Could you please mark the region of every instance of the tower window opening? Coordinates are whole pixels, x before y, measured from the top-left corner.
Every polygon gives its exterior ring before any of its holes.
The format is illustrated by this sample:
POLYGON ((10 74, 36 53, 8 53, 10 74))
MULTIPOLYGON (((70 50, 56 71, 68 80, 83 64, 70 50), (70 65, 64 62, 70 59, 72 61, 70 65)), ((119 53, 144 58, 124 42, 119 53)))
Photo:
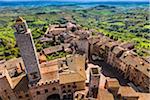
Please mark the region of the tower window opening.
POLYGON ((37 91, 36 94, 39 95, 41 94, 40 91, 37 91))
POLYGON ((53 91, 57 89, 55 88, 54 86, 52 89, 53 91))
POLYGON ((49 92, 48 91, 48 89, 45 89, 45 93, 49 92))

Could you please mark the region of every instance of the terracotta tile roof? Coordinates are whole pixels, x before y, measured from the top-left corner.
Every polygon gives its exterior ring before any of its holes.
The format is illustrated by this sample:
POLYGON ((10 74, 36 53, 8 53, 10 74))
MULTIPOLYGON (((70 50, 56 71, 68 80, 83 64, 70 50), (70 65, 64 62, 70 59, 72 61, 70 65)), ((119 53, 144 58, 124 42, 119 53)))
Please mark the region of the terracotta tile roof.
POLYGON ((78 73, 74 72, 70 72, 70 74, 68 71, 67 73, 61 74, 59 75, 60 83, 60 84, 64 84, 68 83, 77 82, 85 81, 85 77, 84 77, 78 73))
POLYGON ((137 63, 134 59, 133 61, 134 57, 131 53, 124 52, 120 58, 125 64, 130 65, 134 67, 134 66, 138 65, 138 61, 137 63))
POLYGON ((19 63, 23 64, 22 68, 23 66, 24 68, 24 64, 22 58, 13 58, 15 59, 11 59, 5 62, 6 69, 8 70, 16 67, 19 63))
POLYGON ((4 64, 6 61, 7 60, 0 60, 0 64, 4 64))
POLYGON ((19 79, 15 79, 18 81, 16 86, 13 88, 14 92, 15 92, 18 93, 16 92, 20 93, 20 91, 27 92, 28 92, 29 87, 28 86, 28 81, 26 76, 23 76, 19 79))
POLYGON ((149 63, 150 63, 150 56, 148 57, 142 58, 145 60, 149 63))
POLYGON ((67 28, 76 27, 76 25, 70 22, 69 22, 66 24, 67 28))
POLYGON ((43 54, 38 56, 39 60, 40 63, 48 61, 47 60, 47 59, 45 55, 43 54))
POLYGON ((22 73, 22 74, 16 77, 10 79, 11 82, 10 83, 11 88, 13 89, 17 86, 19 85, 17 84, 21 84, 20 83, 25 76, 26 78, 26 74, 24 73, 22 73))
POLYGON ((63 72, 59 73, 60 83, 61 84, 63 84, 73 82, 85 81, 86 79, 85 68, 84 70, 85 66, 85 57, 80 55, 75 55, 73 56, 70 57, 72 58, 68 58, 67 62, 68 60, 68 68, 65 72, 65 69, 63 72))
POLYGON ((117 88, 115 87, 119 88, 120 86, 120 85, 117 79, 109 78, 111 79, 107 79, 106 81, 106 85, 107 83, 108 88, 117 88))
POLYGON ((48 34, 52 34, 51 33, 54 35, 58 35, 62 32, 65 32, 66 30, 66 28, 60 27, 51 27, 50 29, 49 27, 48 34))
POLYGON ((118 91, 118 94, 122 95, 121 96, 134 97, 138 97, 138 96, 137 92, 133 90, 134 89, 128 86, 121 86, 118 91))
POLYGON ((44 83, 44 85, 47 81, 48 82, 55 80, 58 80, 59 79, 58 76, 58 72, 56 71, 52 71, 54 72, 43 73, 41 74, 41 78, 39 82, 36 84, 40 84, 44 83))
POLYGON ((133 49, 135 45, 134 43, 126 43, 128 42, 121 44, 121 47, 125 49, 133 49))
POLYGON ((116 41, 112 42, 109 42, 105 44, 105 46, 111 49, 113 47, 118 45, 118 42, 116 41))
POLYGON ((90 38, 88 39, 90 43, 94 43, 92 44, 99 42, 100 41, 100 37, 96 36, 90 36, 92 37, 88 37, 90 38))
POLYGON ((56 46, 51 47, 44 49, 43 50, 43 51, 45 55, 49 54, 63 50, 62 45, 58 45, 56 46))
POLYGON ((104 89, 100 89, 99 92, 98 96, 98 100, 114 100, 114 98, 112 94, 106 90, 104 89))
POLYGON ((125 64, 133 66, 133 67, 143 73, 147 76, 150 77, 149 70, 150 72, 150 64, 149 63, 145 61, 141 58, 138 56, 133 56, 135 55, 128 53, 130 54, 124 53, 123 54, 120 58, 125 64))
POLYGON ((145 65, 141 65, 139 62, 137 66, 134 66, 136 67, 134 68, 138 70, 150 78, 150 64, 146 63, 143 64, 145 65))
MULTIPOLYGON (((46 37, 42 37, 39 39, 41 43, 45 42, 49 42, 54 40, 51 38, 46 37)), ((46 36, 46 35, 45 34, 45 36, 46 36)))
POLYGON ((112 52, 116 54, 116 55, 123 51, 124 51, 124 49, 118 46, 116 48, 115 46, 112 52))
POLYGON ((150 98, 150 93, 138 93, 139 97, 139 99, 137 100, 149 100, 150 98))
POLYGON ((39 84, 47 82, 54 80, 57 80, 58 78, 58 62, 57 61, 59 60, 51 60, 53 61, 46 62, 41 64, 40 67, 41 78, 39 82, 36 84, 39 84))
POLYGON ((49 31, 66 31, 66 28, 54 28, 49 31))
POLYGON ((58 45, 47 48, 43 49, 43 51, 45 55, 49 54, 63 50, 63 46, 64 48, 64 49, 69 47, 71 45, 67 43, 64 44, 58 45))
POLYGON ((3 71, 5 69, 5 65, 4 64, 0 64, 0 71, 3 71))
POLYGON ((43 74, 51 72, 58 71, 58 65, 56 61, 56 63, 54 62, 52 63, 48 63, 45 65, 44 63, 40 68, 40 73, 43 74))

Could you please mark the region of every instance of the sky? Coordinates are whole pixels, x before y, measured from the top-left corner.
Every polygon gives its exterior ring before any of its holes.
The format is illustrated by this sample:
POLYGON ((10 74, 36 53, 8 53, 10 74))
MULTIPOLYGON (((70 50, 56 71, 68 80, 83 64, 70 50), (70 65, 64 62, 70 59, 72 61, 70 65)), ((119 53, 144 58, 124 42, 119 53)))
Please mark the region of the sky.
MULTIPOLYGON (((148 0, 43 0, 46 1, 80 1, 84 2, 91 1, 150 1, 148 0)), ((42 0, 0 0, 1 1, 44 1, 42 0)))

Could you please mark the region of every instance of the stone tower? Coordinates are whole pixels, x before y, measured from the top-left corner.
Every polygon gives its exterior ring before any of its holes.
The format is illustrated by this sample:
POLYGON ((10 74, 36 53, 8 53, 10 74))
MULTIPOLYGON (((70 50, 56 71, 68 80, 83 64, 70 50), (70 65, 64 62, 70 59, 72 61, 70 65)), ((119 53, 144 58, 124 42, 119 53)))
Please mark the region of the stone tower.
POLYGON ((101 70, 102 69, 98 67, 100 66, 95 66, 90 69, 90 73, 89 77, 90 75, 89 82, 89 97, 96 98, 97 98, 98 91, 100 78, 101 70))
POLYGON ((30 29, 28 29, 28 26, 26 22, 22 17, 18 17, 14 26, 14 27, 16 31, 14 34, 15 34, 16 41, 18 46, 20 49, 21 55, 24 62, 26 71, 28 78, 30 84, 31 84, 35 83, 39 81, 41 77, 39 69, 39 63, 37 55, 36 50, 32 36, 30 29))

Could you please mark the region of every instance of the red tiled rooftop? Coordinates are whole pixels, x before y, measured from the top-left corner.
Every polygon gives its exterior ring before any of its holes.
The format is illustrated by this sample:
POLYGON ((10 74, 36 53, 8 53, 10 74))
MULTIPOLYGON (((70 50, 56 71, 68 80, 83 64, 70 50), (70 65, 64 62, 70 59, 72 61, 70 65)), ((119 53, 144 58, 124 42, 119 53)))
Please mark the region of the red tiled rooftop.
POLYGON ((122 95, 120 96, 133 97, 138 97, 138 95, 136 91, 134 91, 134 89, 128 86, 121 86, 118 91, 118 94, 122 95))

